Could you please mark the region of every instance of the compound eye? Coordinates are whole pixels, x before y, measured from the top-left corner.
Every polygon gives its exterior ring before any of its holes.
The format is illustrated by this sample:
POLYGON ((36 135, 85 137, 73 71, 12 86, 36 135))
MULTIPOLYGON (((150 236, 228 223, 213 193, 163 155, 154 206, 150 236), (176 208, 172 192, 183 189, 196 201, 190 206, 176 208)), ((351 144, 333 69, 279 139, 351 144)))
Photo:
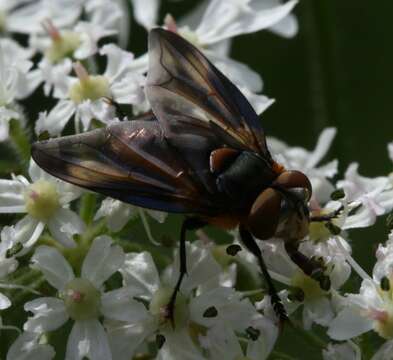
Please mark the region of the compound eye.
POLYGON ((292 171, 285 171, 278 176, 273 183, 273 185, 287 190, 296 189, 302 189, 306 190, 305 198, 307 202, 311 198, 312 192, 312 186, 307 176, 299 171, 294 170, 292 171))
POLYGON ((279 222, 281 206, 282 196, 277 190, 271 188, 267 188, 260 194, 254 202, 247 221, 248 228, 254 236, 262 240, 268 239, 275 235, 279 222))

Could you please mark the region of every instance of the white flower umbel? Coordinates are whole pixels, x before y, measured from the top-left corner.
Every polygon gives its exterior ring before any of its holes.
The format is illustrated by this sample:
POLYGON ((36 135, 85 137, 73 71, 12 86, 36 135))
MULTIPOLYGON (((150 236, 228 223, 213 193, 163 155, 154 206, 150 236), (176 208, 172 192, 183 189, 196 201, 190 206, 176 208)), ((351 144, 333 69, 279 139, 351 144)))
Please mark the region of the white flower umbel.
POLYGON ((94 240, 83 262, 80 276, 76 278, 70 265, 58 250, 47 246, 39 246, 32 258, 33 267, 42 271, 46 279, 59 293, 59 297, 52 297, 38 298, 25 304, 25 310, 34 313, 24 325, 24 330, 37 333, 50 332, 60 327, 70 318, 74 323, 67 342, 66 359, 82 359, 86 357, 92 360, 111 360, 112 356, 108 341, 107 335, 100 321, 101 316, 107 319, 121 321, 136 322, 140 320, 144 309, 143 305, 133 300, 131 292, 120 289, 104 292, 104 282, 124 264, 124 252, 118 245, 114 245, 108 236, 100 236, 94 240))
POLYGON ((114 107, 109 104, 107 99, 112 99, 118 103, 123 104, 140 104, 144 102, 145 98, 143 87, 146 78, 140 73, 140 68, 133 63, 133 54, 122 50, 113 44, 105 45, 100 51, 100 54, 107 56, 107 66, 104 75, 90 75, 80 62, 73 65, 78 78, 72 77, 65 77, 63 80, 64 97, 62 97, 54 108, 48 113, 40 113, 39 119, 37 120, 35 129, 37 134, 47 131, 52 135, 59 135, 69 120, 74 115, 76 132, 79 132, 81 123, 84 132, 88 129, 93 118, 105 123, 112 121, 115 117, 114 107))
POLYGON ((103 38, 113 35, 117 33, 116 27, 119 20, 122 16, 120 9, 115 3, 105 2, 102 5, 97 7, 90 21, 81 21, 72 27, 65 29, 60 29, 56 27, 52 21, 48 19, 42 24, 47 33, 43 34, 33 34, 29 40, 30 47, 43 54, 43 57, 38 66, 40 70, 41 81, 43 81, 45 94, 48 96, 53 86, 55 97, 62 97, 64 90, 64 76, 68 75, 71 70, 70 61, 77 60, 84 60, 98 52, 98 42, 103 38))
POLYGON ((25 332, 19 336, 11 346, 8 351, 6 360, 52 360, 55 356, 55 352, 53 348, 49 345, 40 341, 40 334, 29 332, 25 332))
POLYGON ((53 237, 63 245, 67 247, 76 246, 72 235, 82 233, 85 227, 80 217, 68 208, 69 203, 77 198, 81 195, 81 190, 73 185, 63 182, 46 173, 37 166, 32 159, 29 167, 30 183, 25 177, 21 176, 13 177, 12 180, 0 179, 0 213, 28 213, 24 217, 13 226, 7 227, 2 231, 2 240, 6 241, 8 237, 14 243, 19 243, 29 249, 38 239, 42 233, 46 224, 53 237))
POLYGON ((348 294, 342 299, 341 309, 335 319, 331 322, 328 330, 328 334, 332 339, 339 340, 346 340, 360 335, 368 331, 373 330, 380 336, 388 341, 380 348, 373 358, 373 360, 390 358, 385 354, 390 354, 393 347, 393 291, 392 282, 393 278, 392 257, 392 235, 391 233, 385 246, 380 245, 377 252, 378 261, 374 267, 372 278, 364 272, 359 272, 363 279, 359 294, 348 294))
POLYGON ((125 286, 134 292, 138 292, 138 297, 149 303, 149 312, 146 312, 144 321, 136 324, 110 324, 109 334, 114 356, 120 360, 130 358, 141 343, 155 333, 159 333, 164 342, 159 354, 159 359, 203 359, 200 351, 190 338, 190 331, 198 335, 202 329, 208 329, 220 321, 225 321, 231 329, 244 331, 250 324, 252 318, 257 312, 248 300, 244 299, 231 288, 218 287, 212 288, 204 292, 198 291, 204 284, 220 274, 220 267, 208 250, 195 245, 187 244, 187 275, 184 280, 176 301, 174 319, 175 329, 168 317, 167 308, 178 274, 176 261, 167 272, 162 281, 150 254, 146 252, 126 254, 125 267, 121 270, 125 286))

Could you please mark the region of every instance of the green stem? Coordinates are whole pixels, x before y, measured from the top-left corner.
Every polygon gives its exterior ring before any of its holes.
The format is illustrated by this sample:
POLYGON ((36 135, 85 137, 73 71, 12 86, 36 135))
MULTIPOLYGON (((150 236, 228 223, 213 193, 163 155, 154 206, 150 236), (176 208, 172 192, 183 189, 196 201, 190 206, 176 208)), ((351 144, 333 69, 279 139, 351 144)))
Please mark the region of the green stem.
POLYGON ((294 325, 294 330, 300 334, 308 340, 308 342, 312 344, 319 349, 324 349, 327 347, 328 343, 313 332, 305 330, 302 326, 302 325, 298 323, 295 321, 291 320, 293 325, 294 325))
POLYGON ((80 204, 80 208, 79 213, 81 217, 85 222, 86 224, 90 224, 93 220, 95 212, 96 200, 96 195, 92 193, 85 193, 81 198, 80 204))
POLYGON ((263 288, 259 289, 258 289, 246 291, 241 291, 242 295, 245 297, 251 297, 257 295, 261 295, 266 294, 266 289, 261 289, 263 288))
POLYGON ((296 358, 284 353, 276 351, 274 351, 271 353, 271 357, 275 360, 296 360, 296 358))
MULTIPOLYGON (((13 303, 18 304, 18 303, 22 303, 22 305, 25 301, 25 298, 30 295, 29 292, 25 291, 23 291, 14 296, 13 299, 13 303)), ((43 275, 40 275, 37 279, 30 284, 30 287, 33 288, 37 289, 38 288, 46 281, 43 275)), ((45 296, 43 295, 41 294, 41 296, 45 296)))
POLYGON ((28 164, 30 159, 31 147, 30 148, 31 140, 28 131, 21 123, 20 121, 16 120, 10 120, 10 137, 14 146, 15 150, 23 163, 28 164))
POLYGON ((155 240, 151 232, 149 224, 147 218, 143 209, 138 208, 139 215, 141 219, 148 238, 151 243, 157 246, 161 245, 160 243, 155 240))

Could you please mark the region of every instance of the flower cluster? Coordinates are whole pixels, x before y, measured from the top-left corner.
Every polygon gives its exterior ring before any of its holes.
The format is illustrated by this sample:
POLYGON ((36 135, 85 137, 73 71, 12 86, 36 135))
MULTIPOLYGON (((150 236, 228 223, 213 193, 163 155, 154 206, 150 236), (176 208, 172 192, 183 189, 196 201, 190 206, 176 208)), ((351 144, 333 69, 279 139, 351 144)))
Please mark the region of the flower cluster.
MULTIPOLYGON (((144 89, 148 64, 148 54, 134 54, 126 50, 130 29, 129 2, 104 0, 9 0, 0 2, 0 140, 18 159, 17 163, 0 182, 0 209, 2 225, 0 251, 0 332, 7 334, 0 350, 0 357, 9 360, 66 358, 99 360, 143 358, 166 360, 266 359, 273 351, 282 326, 262 284, 257 259, 239 245, 238 231, 228 232, 226 242, 218 244, 200 229, 197 233, 197 241, 186 243, 187 273, 176 298, 173 319, 169 319, 167 310, 179 273, 179 258, 174 235, 158 236, 149 226, 153 220, 155 227, 167 220, 168 214, 140 208, 91 193, 57 179, 41 170, 30 157, 31 140, 84 132, 114 122, 129 120, 134 115, 151 111, 144 89), (41 99, 39 113, 32 115, 26 105, 35 101, 41 99)), ((341 179, 338 173, 338 160, 322 163, 334 139, 337 129, 327 128, 321 134, 313 151, 291 146, 273 138, 266 139, 275 160, 287 168, 302 171, 312 182, 313 194, 309 204, 311 220, 307 237, 300 242, 299 251, 325 270, 323 278, 305 274, 287 253, 282 239, 276 238, 258 242, 271 276, 280 286, 279 295, 294 326, 307 336, 316 324, 322 335, 317 341, 324 359, 360 359, 362 343, 358 337, 373 330, 381 340, 381 348, 374 350, 373 360, 389 358, 393 345, 393 233, 376 251, 376 262, 371 276, 351 257, 351 229, 372 226, 380 216, 393 210, 393 178, 391 174, 370 178, 359 175, 357 162, 350 164, 341 179), (346 293, 350 278, 362 279, 360 289, 346 293)), ((243 93, 259 115, 275 101, 262 94, 262 77, 248 66, 230 57, 231 40, 236 36, 266 30, 288 38, 297 34, 297 18, 291 13, 298 1, 220 0, 203 1, 192 13, 178 19, 169 14, 159 19, 160 1, 131 0, 135 21, 147 30, 158 25, 179 34, 201 50, 243 93)), ((393 146, 391 142, 388 151, 393 162, 393 146)))

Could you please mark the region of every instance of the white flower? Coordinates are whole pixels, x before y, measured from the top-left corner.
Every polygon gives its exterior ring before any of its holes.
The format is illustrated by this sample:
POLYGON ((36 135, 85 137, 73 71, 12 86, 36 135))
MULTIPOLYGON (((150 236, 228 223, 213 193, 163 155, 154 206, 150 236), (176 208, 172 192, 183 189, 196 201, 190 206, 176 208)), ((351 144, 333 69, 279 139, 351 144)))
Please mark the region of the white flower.
POLYGON ((50 0, 40 0, 29 2, 25 0, 16 0, 12 1, 8 0, 0 0, 0 24, 2 28, 10 32, 15 32, 19 33, 30 34, 38 32, 42 32, 42 22, 47 19, 51 19, 58 27, 68 26, 76 21, 76 19, 80 16, 82 8, 81 8, 79 0, 58 0, 54 1, 50 0))
MULTIPOLYGON (((350 272, 350 267, 344 260, 344 256, 328 256, 331 254, 319 253, 318 248, 314 248, 312 244, 308 244, 307 256, 321 257, 326 268, 324 275, 328 276, 331 281, 331 285, 329 290, 323 290, 320 283, 304 273, 290 258, 285 249, 283 241, 277 238, 272 239, 258 243, 262 251, 263 257, 268 268, 272 278, 290 287, 291 291, 285 291, 280 294, 289 315, 302 306, 302 317, 304 329, 310 329, 313 323, 316 323, 323 326, 327 326, 334 317, 334 303, 331 295, 349 278, 350 272)), ((242 251, 239 255, 245 265, 246 263, 253 273, 257 267, 255 257, 242 251)), ((266 295, 264 299, 257 307, 259 308, 266 303, 266 295)), ((300 249, 305 252, 305 248, 300 249)))
POLYGON ((135 19, 139 24, 143 26, 148 30, 155 26, 157 22, 160 0, 130 0, 133 7, 134 15, 135 19))
POLYGON ((322 353, 323 357, 323 360, 361 360, 361 352, 359 347, 353 342, 349 341, 344 343, 336 344, 329 343, 326 349, 323 349, 322 353))
POLYGON ((212 360, 231 359, 238 359, 261 360, 266 359, 272 350, 278 335, 278 328, 266 318, 262 316, 257 316, 252 321, 249 331, 253 333, 252 338, 247 341, 247 346, 244 354, 238 338, 232 328, 223 322, 219 322, 210 329, 208 330, 207 334, 200 339, 202 346, 208 350, 209 354, 208 359, 212 360))
POLYGON ((163 212, 154 210, 144 209, 110 198, 107 198, 102 201, 101 205, 96 214, 94 220, 104 217, 106 218, 108 228, 113 232, 119 231, 132 219, 138 216, 138 212, 142 211, 147 213, 151 217, 160 223, 164 222, 168 214, 163 212))
MULTIPOLYGON (((8 256, 7 252, 12 249, 15 244, 15 239, 4 236, 3 232, 7 231, 5 226, 2 231, 0 245, 0 281, 13 272, 17 269, 18 265, 18 261, 12 256, 8 256)), ((0 292, 0 310, 6 309, 11 306, 11 300, 6 296, 0 292)), ((1 283, 0 286, 1 289, 1 283)))
POLYGON ((374 268, 372 278, 363 271, 358 271, 359 275, 363 277, 363 279, 359 294, 347 294, 341 305, 341 310, 329 326, 328 335, 332 338, 338 340, 346 340, 354 337, 373 329, 376 332, 383 338, 389 340, 393 339, 393 289, 391 285, 393 277, 393 271, 391 263, 392 259, 392 251, 391 234, 386 246, 380 246, 377 252, 378 260, 374 268))
POLYGON ((125 267, 121 270, 125 286, 132 289, 141 298, 149 302, 149 311, 145 315, 145 320, 137 324, 111 324, 109 332, 113 351, 116 359, 129 359, 135 351, 136 347, 157 330, 166 340, 157 359, 203 359, 199 350, 193 345, 188 333, 189 327, 193 327, 193 323, 208 328, 220 321, 225 321, 233 330, 245 330, 250 324, 251 319, 256 313, 255 308, 231 288, 215 287, 203 292, 198 290, 213 278, 219 276, 220 268, 208 250, 194 245, 187 244, 187 273, 177 297, 174 316, 175 330, 167 317, 166 308, 178 276, 176 261, 161 281, 157 270, 150 254, 145 252, 139 254, 133 253, 126 254, 125 267))
POLYGON ((0 141, 7 140, 9 135, 9 123, 11 119, 22 121, 24 120, 18 110, 14 100, 22 99, 28 96, 39 85, 39 79, 36 71, 30 71, 33 64, 29 59, 33 53, 22 47, 17 43, 10 39, 0 39, 0 141))
POLYGON ((312 184, 313 190, 313 195, 319 203, 323 204, 330 199, 330 195, 334 189, 334 188, 329 179, 336 175, 337 171, 338 162, 335 160, 321 166, 317 166, 328 151, 335 136, 336 132, 336 128, 326 128, 320 135, 315 148, 313 151, 308 151, 300 147, 290 147, 283 142, 273 138, 268 138, 268 142, 269 148, 278 161, 290 170, 295 169, 301 171, 308 176, 312 184))
POLYGON ((65 259, 60 252, 53 248, 46 246, 38 247, 32 259, 33 267, 42 271, 47 281, 60 292, 59 298, 52 297, 38 298, 25 304, 25 310, 34 313, 23 326, 25 331, 40 333, 52 331, 60 327, 70 318, 74 321, 70 335, 67 342, 66 358, 70 360, 88 358, 94 360, 98 359, 107 360, 113 359, 109 346, 106 332, 98 319, 102 316, 109 319, 123 321, 138 321, 141 317, 140 313, 145 307, 133 300, 131 294, 123 289, 118 289, 107 292, 102 291, 104 282, 121 267, 124 262, 124 253, 120 247, 113 244, 110 238, 106 236, 100 236, 94 240, 83 262, 80 277, 76 277, 70 265, 65 259))
POLYGON ((277 23, 287 16, 297 3, 297 1, 289 1, 285 4, 281 4, 276 1, 270 2, 271 7, 269 7, 263 2, 255 0, 231 0, 227 1, 217 0, 213 0, 209 4, 200 22, 195 31, 199 43, 204 46, 208 46, 238 35, 250 33, 262 30, 270 27, 277 23))
POLYGON ((45 81, 44 88, 45 93, 48 97, 52 87, 54 87, 54 96, 59 97, 64 86, 64 78, 59 78, 59 75, 64 76, 68 75, 71 71, 70 60, 81 60, 86 59, 98 52, 98 41, 105 37, 113 35, 117 33, 116 27, 119 20, 122 16, 120 9, 116 3, 105 2, 94 11, 90 21, 80 21, 71 28, 63 29, 58 29, 51 20, 47 20, 43 25, 46 30, 46 34, 33 34, 29 40, 30 47, 45 55, 39 63, 41 81, 45 81))
POLYGON ((8 351, 6 360, 49 360, 53 359, 55 355, 55 351, 50 345, 40 342, 40 335, 35 333, 29 332, 25 332, 19 336, 11 346, 8 351))
POLYGON ((75 243, 72 237, 74 234, 78 234, 84 232, 84 225, 80 217, 68 208, 69 203, 80 196, 81 190, 74 186, 63 182, 46 173, 38 167, 32 159, 29 168, 29 174, 32 181, 31 183, 23 176, 14 177, 12 180, 0 179, 0 213, 26 213, 28 214, 24 217, 13 226, 5 227, 2 232, 2 241, 9 241, 22 244, 25 248, 30 248, 38 239, 47 225, 54 238, 65 246, 72 247, 75 243))
POLYGON ((143 88, 145 78, 141 74, 138 64, 133 64, 133 54, 122 50, 113 44, 109 44, 100 49, 100 54, 107 56, 107 66, 104 75, 90 75, 80 63, 75 64, 74 69, 78 77, 64 77, 60 87, 65 91, 57 93, 62 97, 55 107, 48 114, 45 112, 40 114, 38 121, 36 123, 36 134, 47 131, 52 135, 59 135, 68 121, 74 114, 75 120, 76 131, 79 132, 79 127, 81 122, 84 131, 88 129, 93 118, 105 123, 111 122, 115 118, 114 109, 104 98, 109 98, 121 104, 141 104, 145 99, 143 88))
POLYGON ((349 165, 343 180, 337 182, 337 187, 343 189, 347 197, 348 202, 358 203, 362 205, 356 213, 348 218, 346 222, 346 228, 348 229, 354 227, 364 227, 372 225, 375 223, 377 217, 384 214, 393 208, 393 191, 391 182, 389 177, 383 177, 369 178, 359 175, 357 162, 349 165))

